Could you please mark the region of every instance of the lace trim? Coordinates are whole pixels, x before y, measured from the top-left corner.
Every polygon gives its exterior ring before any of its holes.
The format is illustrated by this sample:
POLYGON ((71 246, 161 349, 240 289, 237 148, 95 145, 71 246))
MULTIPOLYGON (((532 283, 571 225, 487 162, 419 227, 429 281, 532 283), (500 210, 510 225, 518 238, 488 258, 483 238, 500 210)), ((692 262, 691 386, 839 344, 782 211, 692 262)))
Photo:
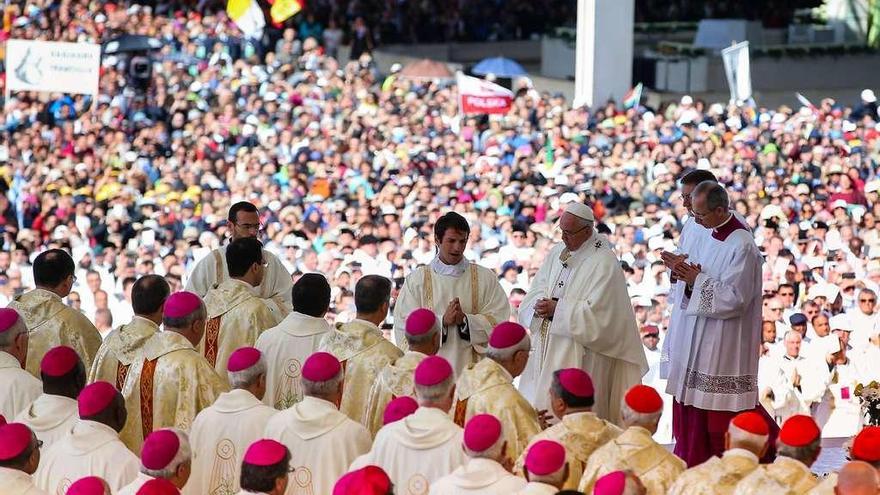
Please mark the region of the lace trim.
POLYGON ((700 313, 711 313, 713 308, 714 292, 712 280, 707 278, 702 284, 700 290, 700 299, 698 309, 700 313))
POLYGON ((731 376, 711 375, 694 370, 688 369, 686 375, 685 383, 686 387, 698 390, 705 393, 732 395, 737 395, 749 393, 757 390, 757 375, 739 375, 731 376))

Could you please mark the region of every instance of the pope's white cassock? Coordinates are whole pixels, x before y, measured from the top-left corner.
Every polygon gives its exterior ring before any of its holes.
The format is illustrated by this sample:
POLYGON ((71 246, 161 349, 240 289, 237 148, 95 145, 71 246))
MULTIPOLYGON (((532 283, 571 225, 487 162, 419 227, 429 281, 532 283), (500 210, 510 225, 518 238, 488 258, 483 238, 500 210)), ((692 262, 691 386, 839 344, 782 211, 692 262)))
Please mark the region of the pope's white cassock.
POLYGON ((261 438, 269 419, 277 413, 275 409, 265 405, 249 391, 241 389, 235 389, 219 395, 214 404, 198 413, 192 424, 189 437, 192 451, 192 469, 190 478, 183 491, 184 495, 191 495, 236 493, 240 488, 240 466, 246 450, 250 444, 261 438))
MULTIPOLYGON (((549 390, 555 370, 573 367, 585 370, 592 378, 596 388, 594 411, 599 417, 618 424, 620 420, 620 403, 627 390, 640 382, 648 367, 622 270, 607 238, 595 232, 575 251, 569 251, 564 244, 555 245, 536 275, 519 311, 520 324, 531 329, 532 351, 519 383, 520 392, 539 410, 549 409, 549 390), (535 304, 542 298, 559 299, 552 321, 535 316, 535 304)), ((565 212, 587 220, 593 220, 592 212, 584 204, 572 203, 565 212)))
POLYGON ((276 440, 288 447, 292 456, 290 466, 294 470, 290 475, 286 495, 319 495, 332 493, 335 482, 347 471, 350 464, 359 456, 369 451, 371 440, 369 432, 360 424, 350 419, 332 403, 316 397, 306 396, 300 402, 277 414, 270 420, 265 430, 265 437, 276 440))
MULTIPOLYGON (((286 314, 292 310, 292 279, 290 274, 276 255, 264 249, 263 255, 267 263, 264 278, 260 286, 255 288, 256 295, 264 299, 270 299, 274 301, 281 314, 286 314)), ((230 279, 226 257, 226 245, 214 250, 199 261, 193 269, 188 278, 185 290, 196 293, 204 299, 210 289, 215 288, 221 283, 230 279)))
POLYGON ((330 325, 325 319, 296 312, 292 312, 276 326, 265 331, 258 337, 255 346, 264 355, 267 366, 266 383, 266 392, 263 398, 264 403, 281 411, 302 400, 303 394, 300 382, 302 365, 307 358, 318 349, 321 340, 330 330, 330 325))
POLYGON ((79 419, 77 400, 62 396, 43 393, 14 419, 15 421, 27 425, 34 433, 39 440, 43 442, 42 448, 46 449, 68 434, 79 419))
POLYGON ((74 425, 71 434, 43 452, 38 470, 34 476, 37 486, 52 494, 64 494, 71 483, 88 476, 99 476, 107 482, 113 494, 130 483, 138 476, 140 461, 119 439, 117 432, 105 424, 81 419, 74 425))
POLYGON ((463 332, 469 334, 469 340, 464 340, 457 327, 443 327, 443 343, 438 355, 444 357, 451 364, 457 375, 468 365, 476 361, 485 350, 490 332, 496 324, 509 320, 510 307, 507 297, 494 272, 464 259, 458 265, 445 265, 437 255, 430 264, 419 268, 411 273, 404 282, 394 308, 394 335, 396 344, 406 351, 405 324, 407 316, 416 308, 428 308, 433 310, 441 323, 450 301, 458 297, 466 317, 463 332))
MULTIPOLYGON (((682 289, 681 298, 673 309, 673 314, 680 313, 679 326, 670 330, 670 365, 667 390, 682 407, 681 430, 675 432, 681 448, 689 452, 698 452, 688 462, 701 462, 713 454, 691 445, 691 441, 701 444, 708 438, 708 432, 691 431, 688 417, 701 411, 737 412, 754 408, 758 402, 757 376, 758 372, 758 350, 761 340, 761 273, 762 259, 750 230, 731 213, 727 220, 702 236, 690 248, 688 262, 701 265, 702 269, 695 281, 691 295, 682 289), (690 431, 690 436, 679 438, 679 432, 690 431)), ((677 285, 686 285, 682 280, 677 285)))
POLYGON ((368 454, 359 458, 351 467, 351 471, 370 465, 375 465, 380 467, 387 473, 395 487, 395 493, 408 494, 427 494, 431 484, 466 463, 468 459, 462 447, 463 431, 443 410, 431 407, 419 407, 414 413, 401 420, 389 424, 379 430, 372 448, 368 454))
POLYGON ((23 369, 17 358, 8 353, 0 351, 0 414, 10 421, 28 407, 42 392, 42 382, 23 369))

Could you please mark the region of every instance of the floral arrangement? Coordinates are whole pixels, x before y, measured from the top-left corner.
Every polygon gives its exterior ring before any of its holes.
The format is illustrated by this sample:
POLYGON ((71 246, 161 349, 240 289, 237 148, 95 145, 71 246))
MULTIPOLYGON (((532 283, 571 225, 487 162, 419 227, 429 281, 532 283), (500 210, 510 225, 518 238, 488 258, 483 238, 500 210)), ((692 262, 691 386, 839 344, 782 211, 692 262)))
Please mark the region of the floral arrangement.
POLYGON ((876 381, 872 381, 866 385, 859 383, 854 390, 855 395, 859 398, 861 406, 861 417, 865 425, 880 426, 880 384, 876 381))

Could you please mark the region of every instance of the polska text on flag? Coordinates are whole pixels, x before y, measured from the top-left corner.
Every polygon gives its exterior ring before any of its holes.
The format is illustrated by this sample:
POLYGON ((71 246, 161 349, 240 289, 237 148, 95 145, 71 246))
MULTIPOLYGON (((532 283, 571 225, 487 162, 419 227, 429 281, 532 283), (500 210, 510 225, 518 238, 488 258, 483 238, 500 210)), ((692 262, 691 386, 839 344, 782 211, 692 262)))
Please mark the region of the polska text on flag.
POLYGON ((505 114, 511 109, 514 95, 511 91, 495 83, 474 77, 465 75, 459 72, 456 76, 459 94, 460 109, 463 114, 505 114))

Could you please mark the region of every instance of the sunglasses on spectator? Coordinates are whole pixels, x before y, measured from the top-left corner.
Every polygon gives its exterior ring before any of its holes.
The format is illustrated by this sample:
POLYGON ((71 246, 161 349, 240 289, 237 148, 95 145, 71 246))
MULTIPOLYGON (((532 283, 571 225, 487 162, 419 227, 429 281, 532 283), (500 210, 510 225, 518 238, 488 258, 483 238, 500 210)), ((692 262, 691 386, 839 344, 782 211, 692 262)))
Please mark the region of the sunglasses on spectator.
POLYGON ((647 333, 642 335, 642 338, 659 338, 659 333, 647 333))

